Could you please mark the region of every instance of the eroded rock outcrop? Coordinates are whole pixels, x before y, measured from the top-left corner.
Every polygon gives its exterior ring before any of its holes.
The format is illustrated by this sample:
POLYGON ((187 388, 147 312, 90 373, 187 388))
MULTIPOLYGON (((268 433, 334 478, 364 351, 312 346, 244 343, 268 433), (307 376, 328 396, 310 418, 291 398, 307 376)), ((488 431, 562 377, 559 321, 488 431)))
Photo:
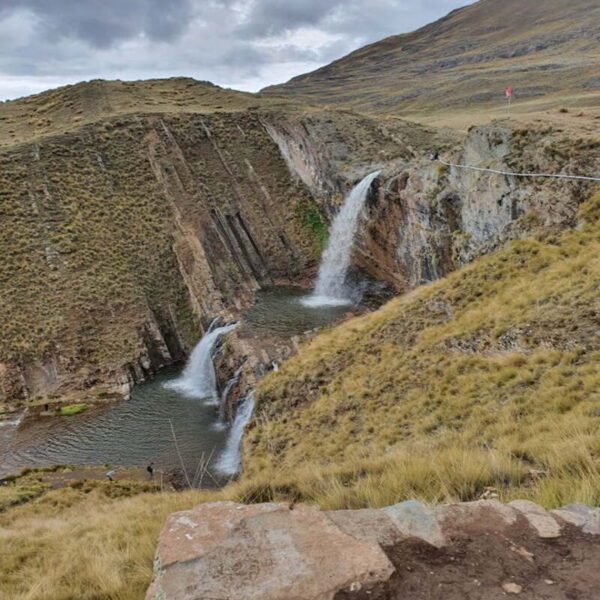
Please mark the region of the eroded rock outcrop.
POLYGON ((6 234, 1 241, 5 257, 0 274, 0 307, 5 328, 0 353, 4 371, 0 399, 12 402, 28 397, 58 395, 77 390, 92 402, 99 397, 126 397, 131 386, 152 375, 161 366, 183 359, 216 314, 231 318, 249 301, 255 289, 276 281, 292 281, 318 260, 319 246, 306 217, 322 218, 319 208, 305 187, 292 178, 281 155, 256 114, 244 113, 225 116, 151 114, 110 118, 61 135, 1 151, 2 210, 6 213, 6 234))
POLYGON ((251 505, 222 502, 203 505, 169 516, 160 536, 155 563, 155 576, 146 596, 147 600, 211 600, 236 598, 251 600, 326 600, 334 598, 500 598, 504 592, 520 594, 525 598, 566 598, 574 590, 590 599, 600 588, 600 576, 593 572, 580 579, 568 569, 578 562, 578 570, 600 559, 599 530, 600 509, 573 504, 551 513, 529 501, 515 501, 505 505, 493 500, 429 507, 413 500, 382 509, 321 511, 313 507, 283 503, 251 505), (536 595, 542 587, 551 595, 536 595))
MULTIPOLYGON (((368 204, 369 211, 356 257, 357 263, 374 276, 392 283, 399 292, 436 280, 501 246, 506 241, 542 232, 546 233, 575 225, 578 205, 590 196, 590 183, 553 179, 529 179, 451 167, 419 157, 411 164, 389 165, 368 204)), ((535 127, 518 129, 503 123, 472 128, 464 142, 441 155, 445 162, 522 173, 596 173, 600 164, 600 148, 591 140, 581 139, 575 144, 550 128, 535 127)))

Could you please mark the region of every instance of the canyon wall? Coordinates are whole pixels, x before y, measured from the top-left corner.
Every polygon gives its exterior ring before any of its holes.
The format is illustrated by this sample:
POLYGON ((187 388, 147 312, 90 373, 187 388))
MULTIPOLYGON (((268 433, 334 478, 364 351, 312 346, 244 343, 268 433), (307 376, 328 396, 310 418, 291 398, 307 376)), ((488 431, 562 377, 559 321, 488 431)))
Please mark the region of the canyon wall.
MULTIPOLYGON (((587 137, 571 142, 558 130, 536 126, 514 130, 501 124, 471 129, 465 140, 396 119, 376 120, 344 111, 305 111, 250 108, 239 112, 131 114, 102 119, 68 132, 10 146, 0 153, 1 207, 4 225, 0 237, 4 259, 0 267, 0 308, 4 328, 0 350, 0 399, 10 402, 75 394, 93 401, 127 396, 131 387, 165 365, 184 358, 214 315, 235 320, 258 288, 275 283, 309 283, 318 263, 329 222, 353 184, 374 169, 384 169, 369 196, 354 262, 365 275, 390 284, 397 293, 441 277, 510 239, 537 232, 550 232, 574 224, 578 203, 589 193, 589 184, 556 180, 527 180, 447 167, 427 161, 427 152, 437 148, 449 162, 520 171, 590 173, 600 164, 600 145, 587 137)), ((253 354, 247 342, 238 342, 237 354, 253 354)))
POLYGON ((360 118, 354 115, 354 126, 328 131, 328 120, 321 114, 296 120, 275 121, 268 126, 269 133, 278 144, 291 172, 308 187, 330 217, 337 211, 344 194, 367 173, 380 169, 382 173, 371 189, 354 262, 373 278, 390 283, 398 293, 437 279, 502 245, 507 240, 533 234, 550 234, 574 225, 579 204, 590 195, 594 184, 581 181, 514 177, 452 167, 427 159, 431 150, 440 151, 445 162, 519 173, 562 173, 594 175, 600 167, 600 145, 590 131, 580 131, 581 137, 569 137, 562 129, 540 124, 516 126, 501 122, 472 128, 464 138, 396 120, 379 121, 377 131, 359 126, 360 118))
POLYGON ((126 395, 131 386, 164 365, 184 357, 215 313, 227 316, 241 307, 258 287, 282 280, 291 281, 317 262, 321 246, 313 228, 323 219, 317 205, 304 186, 293 181, 280 154, 256 115, 246 113, 231 115, 141 115, 107 119, 72 132, 7 149, 0 154, 2 229, 0 236, 4 259, 0 268, 0 308, 4 330, 0 347, 0 397, 6 401, 58 395, 74 391, 93 400, 126 395))
MULTIPOLYGON (((370 274, 393 284, 398 293, 438 279, 498 247, 508 240, 530 235, 550 235, 575 224, 579 204, 591 194, 594 185, 584 181, 514 177, 452 167, 421 157, 417 164, 394 166, 387 169, 377 189, 372 191, 368 205, 368 213, 356 261, 370 274)), ((597 173, 600 166, 600 144, 590 138, 566 139, 560 130, 540 126, 519 129, 497 124, 472 128, 463 144, 441 154, 444 162, 519 173, 566 173, 586 175, 597 173)))

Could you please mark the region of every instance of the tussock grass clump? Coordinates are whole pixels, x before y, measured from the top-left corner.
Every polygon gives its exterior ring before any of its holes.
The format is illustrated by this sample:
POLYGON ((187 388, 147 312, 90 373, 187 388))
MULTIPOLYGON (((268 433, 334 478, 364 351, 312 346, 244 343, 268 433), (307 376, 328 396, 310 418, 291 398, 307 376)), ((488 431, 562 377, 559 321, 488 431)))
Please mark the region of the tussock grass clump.
POLYGON ((581 207, 582 226, 557 238, 520 240, 445 279, 394 300, 375 313, 348 322, 318 336, 278 372, 267 377, 258 387, 256 421, 246 440, 246 486, 263 486, 263 496, 276 495, 292 480, 295 496, 333 507, 374 506, 417 496, 428 501, 467 500, 479 497, 487 487, 497 487, 502 497, 528 497, 550 507, 573 501, 600 504, 600 447, 597 434, 600 423, 600 292, 600 229, 597 217, 600 193, 581 207))

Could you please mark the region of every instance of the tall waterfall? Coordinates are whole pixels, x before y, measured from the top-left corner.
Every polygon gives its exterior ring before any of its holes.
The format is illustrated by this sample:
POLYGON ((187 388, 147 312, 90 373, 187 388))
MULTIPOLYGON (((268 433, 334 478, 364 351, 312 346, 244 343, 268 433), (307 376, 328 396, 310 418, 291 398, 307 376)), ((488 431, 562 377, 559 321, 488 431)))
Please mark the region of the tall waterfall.
POLYGON ((322 257, 317 280, 313 294, 302 302, 306 305, 314 307, 321 306, 332 306, 352 303, 350 290, 346 287, 346 277, 350 265, 354 239, 358 228, 359 218, 367 196, 368 191, 374 179, 380 174, 379 170, 368 175, 349 192, 341 209, 336 216, 331 226, 328 244, 322 257))
POLYGON ((215 465, 216 471, 222 475, 231 476, 238 473, 241 465, 240 449, 245 427, 251 418, 254 407, 254 397, 251 391, 241 403, 237 410, 235 418, 224 450, 215 465))
POLYGON ((212 353, 215 345, 221 336, 233 330, 237 324, 214 328, 215 322, 214 320, 207 332, 194 349, 181 376, 176 380, 166 383, 166 387, 176 390, 189 397, 204 399, 211 403, 218 404, 218 397, 215 372, 213 362, 212 353))

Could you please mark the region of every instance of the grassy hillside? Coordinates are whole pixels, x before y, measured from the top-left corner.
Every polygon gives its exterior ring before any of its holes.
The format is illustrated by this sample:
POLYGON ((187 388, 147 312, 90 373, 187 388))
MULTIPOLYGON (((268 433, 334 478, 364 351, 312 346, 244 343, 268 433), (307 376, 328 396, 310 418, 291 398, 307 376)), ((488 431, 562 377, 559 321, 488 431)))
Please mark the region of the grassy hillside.
POLYGON ((13 600, 141 600, 152 576, 152 563, 158 534, 168 513, 192 507, 201 501, 211 500, 211 494, 194 491, 182 493, 140 493, 130 486, 118 485, 114 487, 102 483, 94 485, 87 484, 50 491, 39 498, 0 515, 0 561, 2 565, 0 576, 0 597, 13 600))
POLYGON ((580 212, 586 224, 561 236, 522 240, 442 280, 394 300, 376 312, 319 335, 277 373, 268 376, 258 387, 256 421, 246 440, 246 480, 263 499, 282 493, 332 506, 384 505, 415 496, 434 502, 448 498, 475 499, 491 485, 504 497, 528 497, 550 507, 576 501, 600 504, 600 293, 600 197, 598 193, 580 212))
POLYGON ((381 114, 421 115, 438 112, 449 113, 470 112, 470 125, 474 120, 473 109, 504 112, 504 89, 513 85, 516 94, 513 113, 537 111, 564 106, 597 106, 600 87, 598 68, 600 61, 600 5, 594 0, 480 0, 412 33, 390 37, 360 49, 314 72, 299 76, 285 84, 267 88, 262 95, 272 97, 278 96, 320 105, 341 106, 381 114))
POLYGON ((70 85, 12 101, 0 102, 0 147, 31 140, 38 137, 75 129, 83 125, 111 116, 141 113, 192 113, 211 114, 217 112, 236 112, 254 108, 272 106, 282 102, 275 99, 259 98, 252 94, 224 89, 207 82, 197 81, 191 78, 177 78, 137 81, 116 81, 96 80, 70 85))

